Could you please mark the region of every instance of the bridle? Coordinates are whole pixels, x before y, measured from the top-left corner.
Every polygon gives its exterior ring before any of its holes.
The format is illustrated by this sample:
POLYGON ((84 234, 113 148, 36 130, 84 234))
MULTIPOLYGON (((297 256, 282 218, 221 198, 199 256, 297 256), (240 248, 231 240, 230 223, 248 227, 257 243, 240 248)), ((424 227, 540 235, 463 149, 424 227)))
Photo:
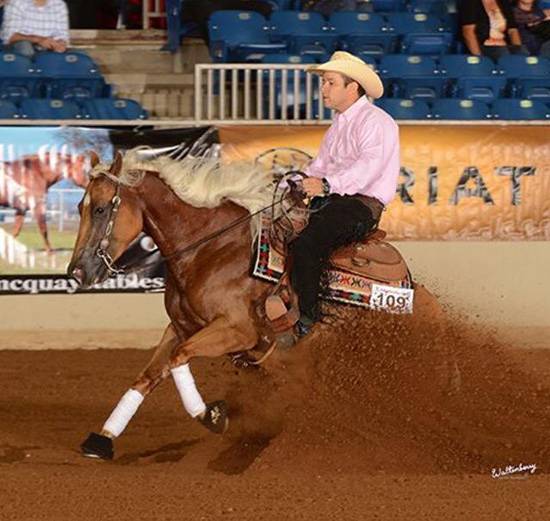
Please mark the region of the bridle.
POLYGON ((115 193, 111 200, 110 207, 109 219, 103 236, 96 251, 96 255, 102 260, 108 272, 109 276, 112 276, 124 273, 124 270, 118 269, 114 266, 114 261, 108 251, 116 217, 121 203, 120 188, 120 183, 115 182, 110 176, 100 172, 99 175, 103 175, 107 179, 113 183, 116 187, 115 193))

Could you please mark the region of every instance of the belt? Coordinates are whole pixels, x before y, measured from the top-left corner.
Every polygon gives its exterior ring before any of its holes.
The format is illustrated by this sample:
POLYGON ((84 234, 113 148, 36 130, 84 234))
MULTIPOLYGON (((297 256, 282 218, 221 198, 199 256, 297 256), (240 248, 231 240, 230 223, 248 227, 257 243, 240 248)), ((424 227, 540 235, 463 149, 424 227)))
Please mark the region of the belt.
POLYGON ((373 197, 359 194, 353 196, 362 202, 366 206, 370 209, 375 219, 379 221, 381 214, 385 207, 386 206, 377 199, 373 197))

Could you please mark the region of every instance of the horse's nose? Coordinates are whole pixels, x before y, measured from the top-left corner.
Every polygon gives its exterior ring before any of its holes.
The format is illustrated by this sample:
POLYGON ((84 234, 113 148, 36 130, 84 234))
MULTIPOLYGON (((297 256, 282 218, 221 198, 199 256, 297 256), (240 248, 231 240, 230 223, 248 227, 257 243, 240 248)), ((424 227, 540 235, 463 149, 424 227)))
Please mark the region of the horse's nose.
POLYGON ((70 275, 71 276, 80 284, 78 285, 82 285, 84 278, 84 273, 83 269, 79 267, 75 267, 71 272, 70 275))

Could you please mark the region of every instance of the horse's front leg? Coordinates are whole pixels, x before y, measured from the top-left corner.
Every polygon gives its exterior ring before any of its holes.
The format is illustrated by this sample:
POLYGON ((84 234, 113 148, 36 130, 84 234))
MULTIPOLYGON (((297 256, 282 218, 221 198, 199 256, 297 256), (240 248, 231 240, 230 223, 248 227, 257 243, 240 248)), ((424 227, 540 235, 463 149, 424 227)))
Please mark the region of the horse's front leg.
POLYGON ((228 423, 227 408, 224 401, 205 403, 197 389, 189 365, 190 359, 197 356, 216 357, 229 353, 252 349, 256 344, 258 339, 256 331, 251 324, 243 323, 239 324, 231 323, 226 317, 220 317, 179 345, 174 351, 170 360, 171 373, 185 409, 191 416, 196 418, 206 427, 213 432, 221 434, 227 429, 228 423))
POLYGON ((181 341, 177 335, 171 323, 165 330, 160 342, 156 347, 152 359, 135 381, 131 387, 123 396, 105 423, 100 434, 91 433, 81 446, 84 456, 105 459, 113 459, 113 440, 121 434, 137 411, 146 396, 152 392, 170 373, 170 367, 169 362, 174 350, 181 341))

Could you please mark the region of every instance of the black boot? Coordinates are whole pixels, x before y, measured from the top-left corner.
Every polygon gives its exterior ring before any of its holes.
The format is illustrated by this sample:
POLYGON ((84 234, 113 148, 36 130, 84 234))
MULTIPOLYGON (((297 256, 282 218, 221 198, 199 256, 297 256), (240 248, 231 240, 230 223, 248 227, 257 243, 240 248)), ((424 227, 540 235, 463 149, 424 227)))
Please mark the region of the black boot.
POLYGON ((113 459, 114 453, 112 439, 96 433, 90 433, 87 439, 80 446, 83 455, 87 457, 108 460, 113 459))
POLYGON ((202 418, 198 418, 201 424, 211 431, 217 434, 223 434, 227 429, 229 421, 228 416, 227 407, 225 401, 221 400, 206 404, 206 409, 202 418))

